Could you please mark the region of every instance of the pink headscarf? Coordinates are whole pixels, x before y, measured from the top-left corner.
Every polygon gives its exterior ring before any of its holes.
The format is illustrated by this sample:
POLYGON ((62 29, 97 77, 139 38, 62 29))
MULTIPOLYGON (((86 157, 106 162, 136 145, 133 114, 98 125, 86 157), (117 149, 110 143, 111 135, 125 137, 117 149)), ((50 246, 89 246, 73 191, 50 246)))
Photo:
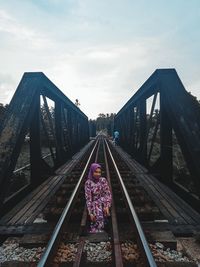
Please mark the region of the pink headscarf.
POLYGON ((96 163, 92 163, 90 167, 89 174, 88 175, 88 179, 93 180, 95 179, 93 176, 94 171, 98 168, 102 169, 101 168, 101 165, 100 165, 96 163))

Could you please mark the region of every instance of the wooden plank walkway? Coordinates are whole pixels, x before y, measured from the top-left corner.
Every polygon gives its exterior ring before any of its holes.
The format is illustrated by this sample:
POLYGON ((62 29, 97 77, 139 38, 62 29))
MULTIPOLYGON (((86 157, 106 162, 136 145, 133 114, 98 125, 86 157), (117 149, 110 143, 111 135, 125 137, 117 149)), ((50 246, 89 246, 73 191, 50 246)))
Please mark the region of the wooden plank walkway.
POLYGON ((176 194, 168 187, 160 182, 154 177, 152 175, 148 174, 148 170, 133 159, 123 149, 117 146, 115 148, 122 158, 126 161, 128 166, 144 187, 144 188, 153 200, 160 210, 161 212, 168 221, 170 225, 175 226, 181 226, 185 227, 189 226, 194 228, 199 229, 200 225, 200 214, 197 212, 189 205, 176 194))
POLYGON ((64 181, 69 173, 84 155, 93 143, 93 141, 91 141, 79 152, 74 155, 71 160, 62 166, 55 172, 55 176, 51 176, 20 202, 9 212, 3 216, 0 220, 0 227, 5 225, 9 226, 16 225, 25 225, 32 224, 35 219, 38 215, 40 213, 57 190, 64 181))

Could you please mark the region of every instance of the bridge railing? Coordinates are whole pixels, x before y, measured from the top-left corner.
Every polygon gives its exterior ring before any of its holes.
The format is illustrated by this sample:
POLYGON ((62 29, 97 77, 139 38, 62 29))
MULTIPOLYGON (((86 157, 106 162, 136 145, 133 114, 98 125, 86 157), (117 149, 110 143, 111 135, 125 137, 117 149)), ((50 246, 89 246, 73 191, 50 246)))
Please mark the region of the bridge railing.
MULTIPOLYGON (((173 141, 176 139, 179 144, 190 174, 193 185, 197 198, 200 197, 200 112, 200 106, 196 100, 186 91, 175 69, 157 69, 150 77, 122 108, 117 114, 115 118, 115 127, 120 133, 120 143, 123 148, 164 182, 181 190, 182 186, 175 182, 173 175, 174 154, 173 153, 173 141)), ((188 191, 187 184, 183 190, 187 193, 188 191)))
POLYGON ((15 201, 16 197, 20 195, 29 188, 33 188, 42 182, 47 174, 52 174, 56 168, 60 166, 65 162, 89 140, 89 135, 88 120, 87 116, 64 95, 43 73, 25 73, 22 78, 8 108, 0 126, 0 206, 4 206, 7 200, 9 184, 14 171, 16 167, 16 163, 25 140, 30 144, 30 164, 28 164, 30 171, 30 178, 28 184, 21 190, 15 194, 15 198, 9 197, 9 202, 15 201), (44 145, 49 152, 44 155, 43 150, 44 145), (55 106, 49 107, 49 101, 55 106), (51 157, 47 162, 46 159, 47 156, 51 157))

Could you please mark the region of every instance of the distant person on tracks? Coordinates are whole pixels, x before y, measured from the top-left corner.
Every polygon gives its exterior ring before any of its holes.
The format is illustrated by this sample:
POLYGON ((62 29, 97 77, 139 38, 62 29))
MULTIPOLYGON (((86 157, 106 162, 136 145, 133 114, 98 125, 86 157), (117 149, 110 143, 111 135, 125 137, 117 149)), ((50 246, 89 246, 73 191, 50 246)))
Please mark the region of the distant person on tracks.
POLYGON ((102 232, 104 228, 105 224, 105 222, 110 215, 110 210, 112 199, 112 198, 109 186, 107 181, 106 178, 102 177, 101 174, 101 166, 96 163, 92 163, 89 172, 88 177, 85 183, 85 195, 87 208, 91 223, 90 224, 90 233, 95 233, 102 232))
POLYGON ((118 145, 119 143, 119 132, 116 130, 115 130, 113 135, 114 139, 113 138, 114 145, 118 145))

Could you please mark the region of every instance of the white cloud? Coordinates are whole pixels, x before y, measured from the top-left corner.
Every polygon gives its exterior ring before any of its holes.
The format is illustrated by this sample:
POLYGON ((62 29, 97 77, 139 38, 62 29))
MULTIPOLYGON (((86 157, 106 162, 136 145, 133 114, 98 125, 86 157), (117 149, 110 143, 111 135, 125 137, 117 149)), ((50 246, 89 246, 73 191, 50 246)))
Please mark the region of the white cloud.
MULTIPOLYGON (((145 47, 144 43, 136 43, 132 42, 118 45, 113 44, 94 46, 89 47, 85 46, 73 53, 67 53, 57 61, 55 65, 48 69, 48 75, 69 98, 73 99, 78 98, 81 103, 81 109, 90 117, 94 118, 101 112, 116 112, 125 101, 134 93, 132 88, 138 89, 134 87, 138 81, 137 72, 144 68, 150 59, 148 56, 149 50, 145 47)), ((149 45, 151 41, 153 46, 157 45, 156 44, 155 40, 147 40, 149 45)))
POLYGON ((14 83, 13 78, 12 76, 3 74, 0 73, 0 103, 9 103, 10 99, 12 98, 12 94, 13 95, 16 88, 13 88, 14 83))
MULTIPOLYGON (((175 67, 187 90, 193 92, 193 86, 199 89, 199 71, 193 72, 199 69, 199 63, 193 66, 195 60, 198 61, 199 56, 193 57, 189 54, 190 48, 177 38, 180 28, 176 25, 168 29, 160 29, 159 34, 155 31, 159 28, 159 24, 146 35, 142 36, 141 32, 145 32, 143 28, 147 23, 146 18, 141 22, 135 21, 138 17, 132 15, 131 10, 126 18, 120 17, 120 6, 118 1, 116 15, 112 11, 112 4, 100 3, 96 6, 93 2, 71 1, 69 8, 62 1, 63 11, 68 8, 67 12, 61 12, 57 14, 51 5, 51 12, 45 9, 50 2, 43 1, 43 8, 38 4, 27 8, 29 2, 24 1, 25 5, 18 6, 18 11, 14 12, 8 9, 0 8, 0 35, 1 39, 0 48, 0 75, 1 101, 7 101, 11 93, 2 93, 6 87, 8 92, 14 92, 24 72, 31 71, 43 71, 73 102, 77 97, 81 104, 80 108, 90 117, 94 118, 100 113, 117 112, 157 68, 164 68, 175 67), (101 15, 103 10, 107 12, 105 16, 101 15), (19 17, 24 12, 25 17, 19 17), (141 29, 136 27, 141 25, 141 29)), ((50 1, 58 6, 59 1, 50 1)), ((124 15, 128 9, 123 9, 124 15)), ((148 24, 145 30, 150 29, 148 24)), ((161 18, 162 14, 157 17, 161 18)))
POLYGON ((12 40, 12 41, 21 42, 25 42, 25 45, 28 45, 29 49, 31 48, 34 49, 44 49, 49 42, 47 38, 46 37, 39 34, 37 32, 30 28, 23 25, 16 19, 9 14, 9 13, 2 9, 0 9, 0 32, 5 34, 5 33, 11 36, 12 40))

